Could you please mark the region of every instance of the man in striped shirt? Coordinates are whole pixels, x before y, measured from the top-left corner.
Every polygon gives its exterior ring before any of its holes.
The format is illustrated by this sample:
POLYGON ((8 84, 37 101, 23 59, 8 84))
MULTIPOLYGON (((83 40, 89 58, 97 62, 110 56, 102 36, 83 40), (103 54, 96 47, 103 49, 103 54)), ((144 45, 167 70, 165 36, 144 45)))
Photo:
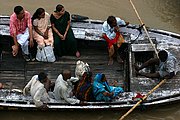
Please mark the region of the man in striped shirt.
POLYGON ((13 51, 12 52, 13 56, 16 56, 18 53, 19 47, 20 45, 25 59, 27 61, 31 60, 30 59, 28 46, 30 46, 32 48, 34 45, 32 31, 32 27, 31 16, 29 12, 24 10, 25 9, 21 6, 17 6, 14 8, 14 12, 10 17, 10 33, 13 38, 14 42, 14 45, 12 47, 13 51))

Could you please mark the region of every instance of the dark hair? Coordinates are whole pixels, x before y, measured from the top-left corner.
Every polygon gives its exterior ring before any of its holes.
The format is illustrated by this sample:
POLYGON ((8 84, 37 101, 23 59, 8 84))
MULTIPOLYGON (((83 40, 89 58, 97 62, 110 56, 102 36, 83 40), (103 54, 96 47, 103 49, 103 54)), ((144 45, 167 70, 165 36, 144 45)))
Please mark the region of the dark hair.
POLYGON ((38 78, 40 82, 45 82, 43 81, 47 78, 47 74, 45 72, 41 72, 38 74, 38 78))
POLYGON ((23 9, 23 7, 21 6, 15 6, 14 9, 15 14, 18 15, 23 9))
POLYGON ((32 21, 37 18, 40 16, 38 15, 41 15, 44 11, 45 13, 45 9, 43 8, 38 8, 35 12, 32 17, 32 21))
POLYGON ((162 51, 159 51, 158 55, 160 60, 163 62, 165 62, 167 60, 168 54, 165 50, 160 50, 162 51))
POLYGON ((105 76, 105 74, 102 74, 101 81, 104 80, 105 76))
POLYGON ((112 24, 114 20, 115 20, 117 19, 113 16, 109 16, 107 19, 107 22, 110 26, 112 24))
POLYGON ((55 12, 59 12, 63 9, 61 8, 64 8, 64 6, 60 4, 59 3, 56 7, 56 8, 55 12))

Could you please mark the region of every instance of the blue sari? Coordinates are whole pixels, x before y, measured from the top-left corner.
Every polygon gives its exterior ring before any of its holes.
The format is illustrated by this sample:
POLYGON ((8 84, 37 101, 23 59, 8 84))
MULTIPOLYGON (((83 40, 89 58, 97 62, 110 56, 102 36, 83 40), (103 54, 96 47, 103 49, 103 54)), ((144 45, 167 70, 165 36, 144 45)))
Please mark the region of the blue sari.
POLYGON ((119 93, 121 93, 125 91, 120 87, 109 86, 107 82, 108 81, 103 82, 101 81, 102 75, 103 74, 97 74, 94 79, 93 86, 93 90, 94 98, 98 101, 110 101, 115 97, 119 95, 119 93), (114 95, 110 97, 108 96, 104 96, 103 93, 106 92, 110 92, 108 93, 114 92, 114 95))

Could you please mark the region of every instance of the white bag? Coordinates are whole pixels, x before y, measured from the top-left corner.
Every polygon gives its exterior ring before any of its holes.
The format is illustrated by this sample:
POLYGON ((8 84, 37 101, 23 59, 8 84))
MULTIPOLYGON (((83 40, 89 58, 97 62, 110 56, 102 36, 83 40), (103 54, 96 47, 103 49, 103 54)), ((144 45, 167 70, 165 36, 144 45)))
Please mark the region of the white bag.
POLYGON ((54 62, 56 60, 54 54, 52 46, 47 46, 40 48, 39 46, 37 49, 36 59, 39 61, 48 62, 54 62))

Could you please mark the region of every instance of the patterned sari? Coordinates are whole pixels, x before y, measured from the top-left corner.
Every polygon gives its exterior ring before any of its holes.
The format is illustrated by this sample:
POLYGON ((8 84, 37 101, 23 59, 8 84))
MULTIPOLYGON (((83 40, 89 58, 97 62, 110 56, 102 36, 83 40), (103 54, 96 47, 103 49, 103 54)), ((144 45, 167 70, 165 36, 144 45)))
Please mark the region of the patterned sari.
POLYGON ((91 75, 89 75, 86 71, 83 75, 81 80, 80 80, 75 88, 75 95, 79 100, 86 101, 93 101, 94 99, 93 93, 92 90, 92 85, 91 83, 92 79, 91 75))

